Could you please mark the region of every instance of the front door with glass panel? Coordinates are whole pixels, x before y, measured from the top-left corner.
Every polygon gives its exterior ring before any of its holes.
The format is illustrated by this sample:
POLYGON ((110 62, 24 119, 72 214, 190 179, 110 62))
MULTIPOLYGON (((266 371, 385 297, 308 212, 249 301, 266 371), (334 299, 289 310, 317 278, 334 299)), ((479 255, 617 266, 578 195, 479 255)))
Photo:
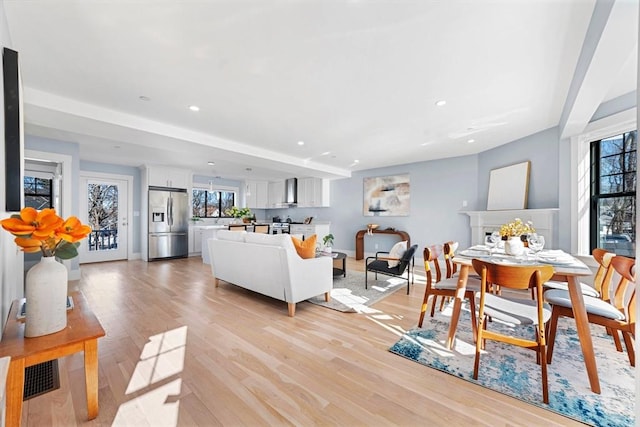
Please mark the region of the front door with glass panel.
POLYGON ((127 259, 128 247, 127 228, 128 224, 127 211, 128 213, 127 200, 128 182, 123 180, 86 176, 81 176, 81 220, 92 227, 92 231, 88 238, 82 241, 79 249, 80 263, 110 261, 127 259))

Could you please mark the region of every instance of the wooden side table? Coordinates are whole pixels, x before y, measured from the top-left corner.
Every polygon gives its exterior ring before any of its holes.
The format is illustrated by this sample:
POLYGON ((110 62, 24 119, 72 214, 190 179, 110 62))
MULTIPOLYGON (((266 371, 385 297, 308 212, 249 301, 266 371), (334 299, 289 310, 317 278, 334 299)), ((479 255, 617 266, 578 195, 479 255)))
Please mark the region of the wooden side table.
MULTIPOLYGON (((356 233, 355 245, 356 249, 355 254, 355 259, 360 260, 364 258, 364 236, 370 231, 366 230, 361 230, 356 233)), ((370 232, 376 234, 394 234, 400 236, 402 240, 407 240, 407 247, 411 247, 410 237, 408 233, 404 231, 394 230, 381 230, 377 229, 370 232)))
POLYGON ((39 337, 29 338, 24 337, 24 320, 16 318, 20 300, 15 300, 12 304, 0 343, 0 356, 11 356, 6 387, 6 425, 19 427, 21 423, 25 368, 34 365, 69 355, 84 350, 85 381, 87 400, 88 420, 95 419, 99 413, 98 396, 98 362, 97 339, 105 335, 105 331, 94 314, 89 308, 83 294, 79 292, 71 292, 75 308, 68 311, 66 328, 59 332, 39 337))

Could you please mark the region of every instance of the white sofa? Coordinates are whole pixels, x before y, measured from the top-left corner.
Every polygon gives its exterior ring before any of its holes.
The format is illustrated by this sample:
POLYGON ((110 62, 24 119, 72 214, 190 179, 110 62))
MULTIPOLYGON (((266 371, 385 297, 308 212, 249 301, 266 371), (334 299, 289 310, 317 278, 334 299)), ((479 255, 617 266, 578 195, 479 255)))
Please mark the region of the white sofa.
POLYGON ((332 258, 322 257, 303 259, 298 255, 288 234, 270 235, 266 234, 219 230, 215 238, 208 239, 208 245, 212 272, 215 279, 215 286, 218 287, 220 280, 287 302, 289 316, 294 317, 296 303, 324 293, 328 302, 333 285, 332 258))

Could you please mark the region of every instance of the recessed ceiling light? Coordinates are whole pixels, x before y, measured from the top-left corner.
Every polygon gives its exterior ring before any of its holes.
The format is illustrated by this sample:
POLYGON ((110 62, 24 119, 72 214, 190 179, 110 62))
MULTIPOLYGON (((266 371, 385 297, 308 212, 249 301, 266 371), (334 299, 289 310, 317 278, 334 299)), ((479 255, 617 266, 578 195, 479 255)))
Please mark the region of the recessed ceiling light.
POLYGON ((211 161, 207 162, 207 164, 211 166, 215 165, 215 162, 211 161))
POLYGON ((143 101, 150 101, 150 98, 146 96, 142 95, 138 97, 140 98, 139 99, 143 101))
POLYGON ((476 141, 474 139, 470 139, 466 142, 469 143, 473 143, 476 141))
POLYGON ((359 160, 355 159, 357 160, 354 160, 354 163, 359 163, 359 160))
POLYGON ((189 109, 192 111, 196 112, 200 110, 200 108, 199 107, 195 105, 191 105, 190 107, 189 105, 189 109))
POLYGON ((248 172, 252 171, 252 168, 248 167, 244 169, 248 172))
POLYGON ((300 146, 304 145, 305 144, 304 141, 299 141, 296 143, 300 146))
POLYGON ((446 105, 446 100, 439 100, 434 104, 437 106, 442 106, 446 105))
POLYGON ((332 152, 328 151, 325 151, 327 152, 324 152, 320 155, 324 156, 328 155, 332 152))

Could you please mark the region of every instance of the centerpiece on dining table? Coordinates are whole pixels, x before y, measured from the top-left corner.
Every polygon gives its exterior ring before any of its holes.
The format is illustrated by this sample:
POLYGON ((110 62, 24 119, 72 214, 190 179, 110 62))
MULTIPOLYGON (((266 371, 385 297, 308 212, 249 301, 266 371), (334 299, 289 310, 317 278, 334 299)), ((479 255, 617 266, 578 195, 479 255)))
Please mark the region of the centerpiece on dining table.
POLYGON ((519 218, 515 218, 514 221, 502 225, 499 232, 503 240, 505 240, 505 253, 509 255, 518 256, 523 254, 525 250, 524 244, 522 237, 527 235, 536 231, 531 221, 524 222, 519 218))

